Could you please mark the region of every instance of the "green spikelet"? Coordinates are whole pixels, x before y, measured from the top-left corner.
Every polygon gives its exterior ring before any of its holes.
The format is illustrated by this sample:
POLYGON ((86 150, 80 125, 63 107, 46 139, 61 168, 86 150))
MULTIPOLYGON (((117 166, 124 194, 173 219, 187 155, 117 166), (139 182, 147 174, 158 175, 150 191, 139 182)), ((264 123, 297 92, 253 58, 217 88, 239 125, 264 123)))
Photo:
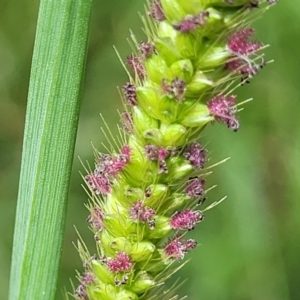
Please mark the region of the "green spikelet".
POLYGON ((97 153, 95 170, 84 177, 90 190, 89 221, 95 236, 98 253, 91 257, 79 246, 86 272, 80 277, 80 284, 75 293, 75 298, 93 300, 178 299, 163 289, 165 280, 181 267, 185 255, 196 246, 196 240, 185 238, 185 233, 204 220, 204 211, 213 207, 214 203, 205 209, 200 209, 205 199, 205 164, 207 160, 207 152, 197 140, 203 129, 212 122, 221 122, 233 131, 239 130, 239 122, 236 116, 237 109, 236 98, 229 90, 235 80, 240 85, 250 80, 266 64, 259 51, 263 49, 262 44, 250 40, 255 31, 249 27, 250 22, 265 11, 276 1, 248 0, 154 0, 149 6, 148 18, 144 18, 145 30, 148 34, 148 41, 137 44, 133 35, 133 41, 136 46, 135 53, 128 57, 127 64, 131 69, 129 80, 123 87, 123 98, 127 109, 122 115, 123 127, 121 131, 122 143, 120 149, 111 149, 109 154, 97 153))

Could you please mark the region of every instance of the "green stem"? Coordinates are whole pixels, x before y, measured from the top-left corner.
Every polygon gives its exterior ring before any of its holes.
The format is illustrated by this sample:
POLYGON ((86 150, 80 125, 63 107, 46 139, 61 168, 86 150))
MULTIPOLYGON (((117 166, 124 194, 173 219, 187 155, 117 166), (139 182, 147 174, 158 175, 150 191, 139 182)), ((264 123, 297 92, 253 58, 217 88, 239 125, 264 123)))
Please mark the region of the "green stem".
POLYGON ((79 115, 81 87, 84 71, 91 7, 91 0, 41 0, 40 5, 30 82, 24 137, 23 151, 16 219, 10 283, 9 300, 55 299, 64 230, 68 191, 79 115))

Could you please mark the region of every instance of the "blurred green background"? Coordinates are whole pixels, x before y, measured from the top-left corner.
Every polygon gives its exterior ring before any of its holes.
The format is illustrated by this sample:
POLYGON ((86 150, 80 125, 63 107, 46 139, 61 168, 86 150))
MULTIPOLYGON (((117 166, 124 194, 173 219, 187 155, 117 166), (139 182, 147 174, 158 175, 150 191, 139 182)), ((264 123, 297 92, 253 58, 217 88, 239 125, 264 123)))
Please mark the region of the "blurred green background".
MULTIPOLYGON (((178 290, 180 295, 189 294, 189 299, 220 300, 271 300, 300 299, 300 153, 300 132, 299 128, 300 114, 300 8, 295 1, 282 1, 256 23, 257 38, 273 46, 266 51, 269 59, 274 59, 275 63, 267 66, 251 83, 238 90, 239 99, 255 98, 240 115, 242 127, 238 133, 232 133, 223 126, 217 124, 207 129, 203 143, 208 143, 212 163, 229 156, 231 160, 214 169, 214 173, 209 179, 208 185, 218 184, 218 188, 209 194, 208 201, 212 202, 228 194, 228 199, 219 206, 206 214, 206 219, 192 234, 198 241, 200 245, 190 256, 192 260, 178 275, 188 279, 178 290)), ((82 182, 79 172, 84 171, 77 156, 93 164, 92 140, 98 149, 103 138, 100 130, 101 122, 99 113, 103 113, 114 131, 119 118, 116 109, 121 107, 116 87, 126 82, 126 76, 111 46, 115 45, 123 57, 131 52, 126 39, 131 28, 142 40, 141 25, 137 11, 143 12, 144 1, 94 0, 87 67, 72 178, 60 280, 57 299, 62 299, 62 289, 71 290, 69 279, 75 279, 75 269, 82 270, 81 262, 72 242, 77 240, 75 225, 93 253, 95 248, 92 233, 88 230, 86 220, 88 213, 84 206, 87 198, 81 186, 82 182)), ((12 240, 20 164, 26 100, 38 5, 38 1, 0 0, 0 192, 1 196, 0 225, 0 299, 7 299, 12 240)))

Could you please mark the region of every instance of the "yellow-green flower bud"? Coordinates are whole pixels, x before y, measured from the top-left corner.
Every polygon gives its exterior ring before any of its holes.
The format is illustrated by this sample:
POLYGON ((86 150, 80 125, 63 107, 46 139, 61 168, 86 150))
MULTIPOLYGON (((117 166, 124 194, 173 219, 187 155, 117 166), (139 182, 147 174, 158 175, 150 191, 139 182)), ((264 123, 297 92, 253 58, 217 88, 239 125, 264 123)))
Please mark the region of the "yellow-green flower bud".
POLYGON ((163 79, 166 78, 170 80, 172 79, 172 74, 163 58, 157 55, 152 55, 152 56, 145 60, 145 67, 147 71, 148 79, 154 82, 159 85, 160 85, 163 79))
POLYGON ((165 95, 167 96, 163 96, 159 99, 157 115, 157 118, 162 121, 168 123, 174 122, 176 120, 178 109, 178 104, 174 99, 170 99, 169 96, 165 95))
POLYGON ((108 196, 107 194, 107 205, 105 208, 105 214, 108 215, 112 215, 120 213, 123 215, 126 214, 126 210, 119 202, 114 196, 113 194, 109 194, 108 196))
MULTIPOLYGON (((105 249, 105 253, 109 256, 114 256, 115 254, 115 250, 111 248, 111 244, 114 239, 112 235, 105 231, 104 231, 100 233, 99 232, 101 247, 104 251, 105 249)), ((118 236, 120 234, 119 232, 118 236)), ((108 224, 107 222, 106 224, 108 224)))
POLYGON ((194 76, 192 80, 187 86, 186 96, 189 97, 200 97, 203 92, 209 88, 213 87, 214 83, 210 78, 206 76, 204 72, 200 71, 197 71, 194 76))
POLYGON ((152 143, 156 145, 161 145, 163 142, 163 138, 164 138, 161 131, 159 129, 153 128, 154 129, 149 129, 145 131, 144 132, 143 136, 146 141, 151 144, 152 143))
POLYGON ((172 23, 177 22, 184 18, 186 15, 186 13, 179 4, 178 1, 170 0, 161 0, 161 4, 165 15, 169 22, 172 23))
POLYGON ((182 56, 189 59, 194 59, 197 57, 198 45, 199 44, 195 45, 195 42, 194 37, 188 34, 179 32, 177 35, 175 40, 176 46, 181 56, 182 56))
POLYGON ((114 190, 113 194, 116 199, 120 202, 120 204, 126 207, 131 204, 144 197, 144 191, 140 188, 136 188, 129 186, 124 182, 124 184, 117 182, 114 186, 114 190))
POLYGON ((163 141, 162 146, 166 147, 168 146, 177 147, 182 146, 186 143, 188 135, 188 131, 187 128, 182 125, 178 124, 173 124, 169 125, 162 123, 161 126, 161 132, 163 136, 163 141))
POLYGON ((131 149, 131 156, 130 163, 125 169, 122 173, 122 177, 132 186, 138 186, 142 183, 151 182, 153 175, 156 171, 155 168, 151 170, 151 162, 146 158, 144 153, 144 149, 137 140, 135 136, 131 136, 128 143, 131 149))
POLYGON ((132 246, 128 240, 128 239, 123 237, 120 237, 112 239, 109 245, 115 252, 119 251, 123 251, 127 253, 130 253, 131 249, 132 251, 132 246))
POLYGON ((160 55, 161 55, 169 67, 173 62, 174 62, 181 59, 181 56, 179 52, 176 48, 172 40, 168 37, 163 37, 165 38, 156 38, 155 41, 155 46, 160 55))
POLYGON ((206 18, 206 22, 204 30, 206 36, 209 36, 217 32, 223 27, 224 27, 223 17, 221 13, 217 10, 213 8, 210 8, 206 10, 208 13, 208 17, 206 18))
POLYGON ((171 157, 168 161, 167 166, 168 164, 168 174, 164 175, 162 175, 163 178, 166 182, 175 181, 179 179, 183 178, 190 174, 192 172, 193 168, 189 162, 185 159, 181 157, 177 156, 175 157, 171 157))
POLYGON ((222 65, 227 61, 230 56, 230 53, 225 45, 221 45, 217 46, 214 44, 207 42, 206 44, 205 42, 205 47, 199 56, 199 60, 197 64, 197 68, 202 70, 204 69, 213 68, 222 65))
MULTIPOLYGON (((165 21, 163 21, 159 23, 157 32, 157 36, 161 38, 170 38, 170 41, 174 42, 175 39, 178 34, 178 32, 171 26, 169 22, 165 21)), ((175 43, 174 44, 175 46, 175 43)))
POLYGON ((138 294, 144 293, 144 292, 148 290, 156 284, 152 276, 146 272, 144 271, 140 271, 134 279, 133 284, 130 288, 132 289, 132 291, 138 294))
POLYGON ((137 267, 138 267, 144 271, 146 271, 152 274, 156 274, 164 270, 168 266, 170 265, 171 261, 169 261, 165 259, 165 255, 163 253, 160 249, 158 249, 150 260, 146 262, 141 262, 137 263, 137 267))
POLYGON ((150 87, 143 87, 137 89, 137 95, 139 103, 143 110, 153 118, 167 122, 173 122, 176 118, 176 113, 178 109, 177 106, 179 105, 173 100, 175 99, 170 99, 167 95, 160 97, 158 91, 150 87))
POLYGON ((130 258, 131 257, 133 261, 139 261, 148 260, 156 249, 155 245, 149 241, 144 241, 138 242, 133 245, 132 246, 130 254, 130 258))
POLYGON ((146 195, 145 201, 145 205, 155 208, 160 207, 163 202, 165 201, 168 196, 169 192, 169 190, 167 185, 159 184, 151 184, 146 190, 145 196, 146 195))
MULTIPOLYGON (((125 231, 123 226, 119 224, 123 222, 124 221, 119 218, 118 220, 116 217, 108 215, 106 215, 104 221, 104 225, 107 233, 112 235, 113 236, 123 236, 125 235, 125 231)), ((103 233, 105 232, 101 233, 101 241, 102 239, 103 238, 108 238, 105 236, 107 235, 103 233)))
POLYGON ((189 199, 186 195, 179 193, 174 193, 171 198, 167 199, 167 201, 162 205, 160 209, 163 211, 166 210, 170 210, 170 211, 178 209, 181 207, 183 207, 184 203, 189 199))
POLYGON ((159 110, 159 102, 160 100, 157 91, 153 88, 149 86, 144 86, 146 87, 139 87, 136 89, 136 93, 139 105, 140 105, 143 110, 152 117, 158 119, 160 115, 159 110))
POLYGON ((181 7, 185 12, 185 13, 190 15, 194 15, 204 10, 204 7, 205 1, 194 0, 190 1, 184 0, 177 0, 177 1, 181 7))
POLYGON ((96 276, 96 278, 101 278, 101 280, 103 283, 110 284, 114 284, 114 279, 113 275, 104 264, 101 264, 100 261, 96 260, 93 260, 92 262, 92 266, 94 273, 96 276))
POLYGON ((88 299, 94 299, 99 300, 97 299, 106 300, 115 300, 117 291, 115 286, 108 284, 103 284, 98 287, 90 286, 87 287, 87 291, 88 299))
POLYGON ((193 106, 193 108, 190 112, 186 114, 184 119, 180 123, 188 127, 196 127, 200 129, 206 125, 208 123, 214 120, 214 117, 210 115, 209 109, 208 108, 206 104, 198 103, 193 106))
MULTIPOLYGON (((130 220, 128 214, 127 210, 125 214, 125 211, 121 216, 120 214, 110 215, 105 216, 104 225, 107 232, 112 238, 114 237, 125 236, 125 237, 132 234, 135 234, 138 230, 141 231, 141 236, 143 236, 143 224, 139 224, 130 220)), ((101 240, 105 238, 105 239, 109 239, 103 243, 107 244, 113 241, 112 240, 107 238, 104 233, 101 233, 101 240)))
POLYGON ((172 230, 172 228, 169 223, 169 218, 162 216, 157 216, 155 219, 155 228, 150 232, 149 239, 159 239, 164 237, 169 234, 172 230))
POLYGON ((134 123, 135 124, 135 128, 138 134, 142 136, 145 131, 150 128, 158 128, 159 124, 158 126, 158 121, 151 117, 141 109, 137 106, 134 106, 132 110, 132 114, 134 123))
MULTIPOLYGON (((130 291, 126 290, 122 290, 122 291, 118 293, 114 299, 117 300, 138 300, 139 297, 134 293, 130 291)), ((100 297, 99 300, 101 299, 100 297)))
POLYGON ((141 188, 137 188, 129 187, 124 190, 124 195, 125 195, 127 200, 127 204, 130 203, 132 203, 138 200, 143 198, 144 194, 144 192, 141 188))
POLYGON ((191 61, 187 59, 183 59, 185 60, 180 60, 173 63, 170 67, 172 73, 174 78, 177 77, 181 79, 184 79, 186 83, 189 83, 192 79, 194 73, 193 66, 191 61))

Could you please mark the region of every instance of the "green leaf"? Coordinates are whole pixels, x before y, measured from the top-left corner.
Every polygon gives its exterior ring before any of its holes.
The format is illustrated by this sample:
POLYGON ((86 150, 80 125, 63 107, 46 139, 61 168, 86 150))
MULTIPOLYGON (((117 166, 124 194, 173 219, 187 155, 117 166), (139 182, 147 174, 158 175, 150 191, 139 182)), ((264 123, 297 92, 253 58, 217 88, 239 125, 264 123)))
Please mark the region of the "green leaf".
POLYGON ((91 0, 41 0, 39 12, 30 81, 24 138, 21 170, 16 218, 9 296, 10 300, 54 299, 55 295, 62 248, 62 241, 64 230, 68 191, 80 106, 80 94, 85 62, 91 6, 91 0))

